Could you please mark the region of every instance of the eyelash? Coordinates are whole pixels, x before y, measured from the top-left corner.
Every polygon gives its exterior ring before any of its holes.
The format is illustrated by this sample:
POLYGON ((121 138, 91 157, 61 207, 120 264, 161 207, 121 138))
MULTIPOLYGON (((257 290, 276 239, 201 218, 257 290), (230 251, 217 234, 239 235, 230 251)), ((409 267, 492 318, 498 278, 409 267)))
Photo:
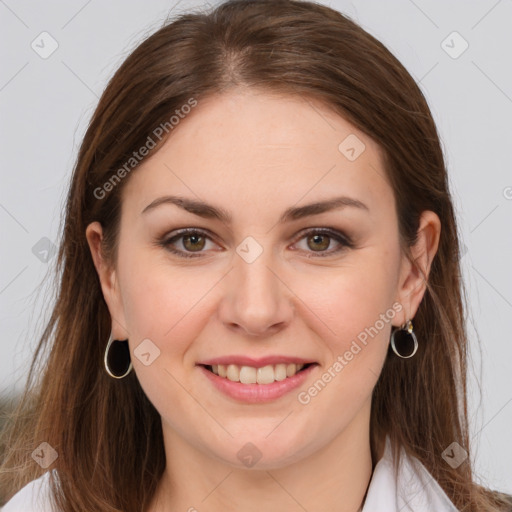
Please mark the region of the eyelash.
MULTIPOLYGON (((353 247, 353 242, 347 235, 331 228, 312 228, 301 232, 297 242, 311 235, 326 235, 338 242, 342 246, 335 250, 316 252, 312 250, 310 257, 327 257, 353 247)), ((202 236, 210 240, 212 240, 207 231, 196 228, 187 228, 178 231, 175 235, 169 238, 165 237, 158 241, 158 244, 174 254, 182 258, 192 258, 201 257, 204 251, 198 251, 197 253, 178 250, 172 247, 172 244, 185 236, 196 235, 202 236)))

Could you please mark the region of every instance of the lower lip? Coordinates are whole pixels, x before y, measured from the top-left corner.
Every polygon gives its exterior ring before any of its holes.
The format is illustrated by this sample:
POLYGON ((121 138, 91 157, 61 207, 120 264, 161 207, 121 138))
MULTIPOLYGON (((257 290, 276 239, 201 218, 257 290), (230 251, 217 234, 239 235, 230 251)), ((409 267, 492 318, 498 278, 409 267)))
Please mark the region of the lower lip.
POLYGON ((239 382, 234 382, 226 378, 219 376, 208 370, 203 366, 198 366, 203 373, 217 389, 232 398, 241 401, 248 403, 265 403, 277 399, 302 385, 316 366, 318 364, 314 364, 290 377, 288 377, 282 381, 276 381, 270 384, 243 384, 239 382))

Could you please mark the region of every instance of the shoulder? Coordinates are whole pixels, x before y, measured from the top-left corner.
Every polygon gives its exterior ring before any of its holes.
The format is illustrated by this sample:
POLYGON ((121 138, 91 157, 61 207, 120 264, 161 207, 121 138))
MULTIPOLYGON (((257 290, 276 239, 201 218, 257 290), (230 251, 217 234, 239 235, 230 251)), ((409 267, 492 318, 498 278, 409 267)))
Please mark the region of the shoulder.
POLYGON ((46 472, 39 478, 30 482, 21 489, 1 508, 1 512, 55 512, 50 499, 50 472, 46 472))

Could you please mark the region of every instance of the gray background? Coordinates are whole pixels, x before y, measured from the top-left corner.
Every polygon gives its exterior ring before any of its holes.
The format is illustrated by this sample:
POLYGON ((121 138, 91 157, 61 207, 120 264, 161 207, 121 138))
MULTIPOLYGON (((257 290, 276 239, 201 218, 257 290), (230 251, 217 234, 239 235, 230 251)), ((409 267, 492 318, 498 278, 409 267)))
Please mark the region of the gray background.
MULTIPOLYGON (((459 1, 368 0, 351 2, 333 1, 327 4, 348 15, 385 44, 419 82, 433 112, 443 143, 465 250, 462 261, 472 316, 468 329, 471 337, 473 372, 469 392, 473 451, 480 483, 512 493, 512 447, 510 432, 512 421, 512 346, 510 332, 512 309, 512 137, 511 120, 512 110, 512 4, 511 0, 459 1), (481 355, 475 340, 481 338, 481 355)), ((80 139, 106 82, 134 46, 160 25, 165 18, 206 3, 188 2, 98 0, 48 1, 0 0, 0 67, 1 151, 0 231, 1 241, 0 290, 1 311, 0 364, 0 395, 19 391, 27 372, 31 352, 49 311, 42 307, 49 304, 48 289, 41 286, 42 279, 55 261, 52 245, 57 243, 60 221, 66 190, 80 139), (50 51, 52 44, 58 44, 58 49, 44 60, 39 54, 50 51), (46 31, 52 36, 39 36, 46 31)))

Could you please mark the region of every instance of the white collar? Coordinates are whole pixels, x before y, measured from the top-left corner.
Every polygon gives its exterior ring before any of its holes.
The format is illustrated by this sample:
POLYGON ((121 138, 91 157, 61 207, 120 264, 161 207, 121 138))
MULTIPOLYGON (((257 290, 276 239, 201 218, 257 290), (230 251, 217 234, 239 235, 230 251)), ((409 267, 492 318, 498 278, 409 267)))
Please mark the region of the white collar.
POLYGON ((397 479, 394 472, 393 457, 390 439, 386 436, 385 450, 381 459, 377 462, 372 475, 362 512, 457 512, 456 508, 443 490, 418 459, 408 456, 402 447, 397 479))

